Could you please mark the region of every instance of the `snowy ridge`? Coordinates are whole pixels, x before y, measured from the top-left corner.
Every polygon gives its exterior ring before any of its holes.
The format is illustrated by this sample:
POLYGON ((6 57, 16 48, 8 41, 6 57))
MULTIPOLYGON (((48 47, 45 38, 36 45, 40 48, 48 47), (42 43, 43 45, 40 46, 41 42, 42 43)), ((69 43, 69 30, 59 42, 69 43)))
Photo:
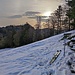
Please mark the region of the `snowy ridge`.
MULTIPOLYGON (((52 75, 59 75, 61 71, 61 75, 65 75, 65 70, 67 69, 69 71, 68 68, 69 69, 67 65, 66 67, 67 60, 68 60, 70 56, 67 54, 70 52, 72 52, 68 46, 66 46, 66 54, 65 59, 63 55, 64 53, 64 45, 63 47, 64 42, 63 40, 59 41, 63 36, 63 34, 59 34, 61 35, 58 35, 45 39, 41 41, 36 42, 28 45, 16 48, 15 48, 8 50, 1 50, 0 53, 0 75, 50 75, 52 72, 52 75), (50 61, 54 55, 57 51, 57 50, 61 50, 61 53, 52 65, 49 64, 50 61)), ((70 34, 71 32, 73 36, 75 34, 75 30, 70 32, 70 34)), ((70 73, 70 71, 68 75, 70 74, 71 75, 70 73)))

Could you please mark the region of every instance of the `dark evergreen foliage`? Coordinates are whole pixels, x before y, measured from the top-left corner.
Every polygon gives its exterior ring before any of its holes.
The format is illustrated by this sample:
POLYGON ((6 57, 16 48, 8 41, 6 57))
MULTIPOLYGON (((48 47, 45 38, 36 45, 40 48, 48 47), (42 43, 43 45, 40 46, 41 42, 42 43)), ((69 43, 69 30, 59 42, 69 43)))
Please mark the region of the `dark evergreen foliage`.
POLYGON ((68 11, 67 10, 67 15, 70 19, 72 22, 70 23, 73 27, 75 30, 75 0, 70 0, 72 1, 68 1, 67 5, 70 7, 68 11))

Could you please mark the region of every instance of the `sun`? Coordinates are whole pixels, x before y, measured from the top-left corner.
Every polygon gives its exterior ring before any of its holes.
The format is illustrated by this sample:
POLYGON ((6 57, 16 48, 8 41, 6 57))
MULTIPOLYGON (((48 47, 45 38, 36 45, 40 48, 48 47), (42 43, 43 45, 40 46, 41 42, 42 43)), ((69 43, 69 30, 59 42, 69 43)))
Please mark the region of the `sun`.
POLYGON ((45 16, 51 16, 51 12, 49 11, 45 12, 42 14, 45 16))

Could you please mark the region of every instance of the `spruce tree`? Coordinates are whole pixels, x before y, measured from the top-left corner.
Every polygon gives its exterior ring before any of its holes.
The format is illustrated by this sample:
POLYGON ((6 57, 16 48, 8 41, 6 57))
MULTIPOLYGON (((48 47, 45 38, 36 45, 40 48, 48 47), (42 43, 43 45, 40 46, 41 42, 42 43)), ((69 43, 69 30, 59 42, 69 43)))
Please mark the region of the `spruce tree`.
POLYGON ((71 1, 67 1, 69 2, 67 3, 70 8, 69 9, 67 12, 67 15, 71 20, 72 21, 71 24, 75 30, 75 0, 69 0, 71 1))

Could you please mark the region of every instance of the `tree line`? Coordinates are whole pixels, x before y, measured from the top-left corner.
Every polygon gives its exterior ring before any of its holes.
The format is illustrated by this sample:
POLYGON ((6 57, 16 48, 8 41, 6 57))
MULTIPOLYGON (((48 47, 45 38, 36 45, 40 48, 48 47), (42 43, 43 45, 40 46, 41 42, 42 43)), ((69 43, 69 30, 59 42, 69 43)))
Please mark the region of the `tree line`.
POLYGON ((27 24, 15 26, 11 25, 10 26, 2 27, 0 29, 0 48, 5 48, 16 47, 28 44, 33 42, 38 41, 51 36, 53 35, 52 30, 48 29, 49 28, 41 29, 34 29, 30 24, 26 23, 27 24))

